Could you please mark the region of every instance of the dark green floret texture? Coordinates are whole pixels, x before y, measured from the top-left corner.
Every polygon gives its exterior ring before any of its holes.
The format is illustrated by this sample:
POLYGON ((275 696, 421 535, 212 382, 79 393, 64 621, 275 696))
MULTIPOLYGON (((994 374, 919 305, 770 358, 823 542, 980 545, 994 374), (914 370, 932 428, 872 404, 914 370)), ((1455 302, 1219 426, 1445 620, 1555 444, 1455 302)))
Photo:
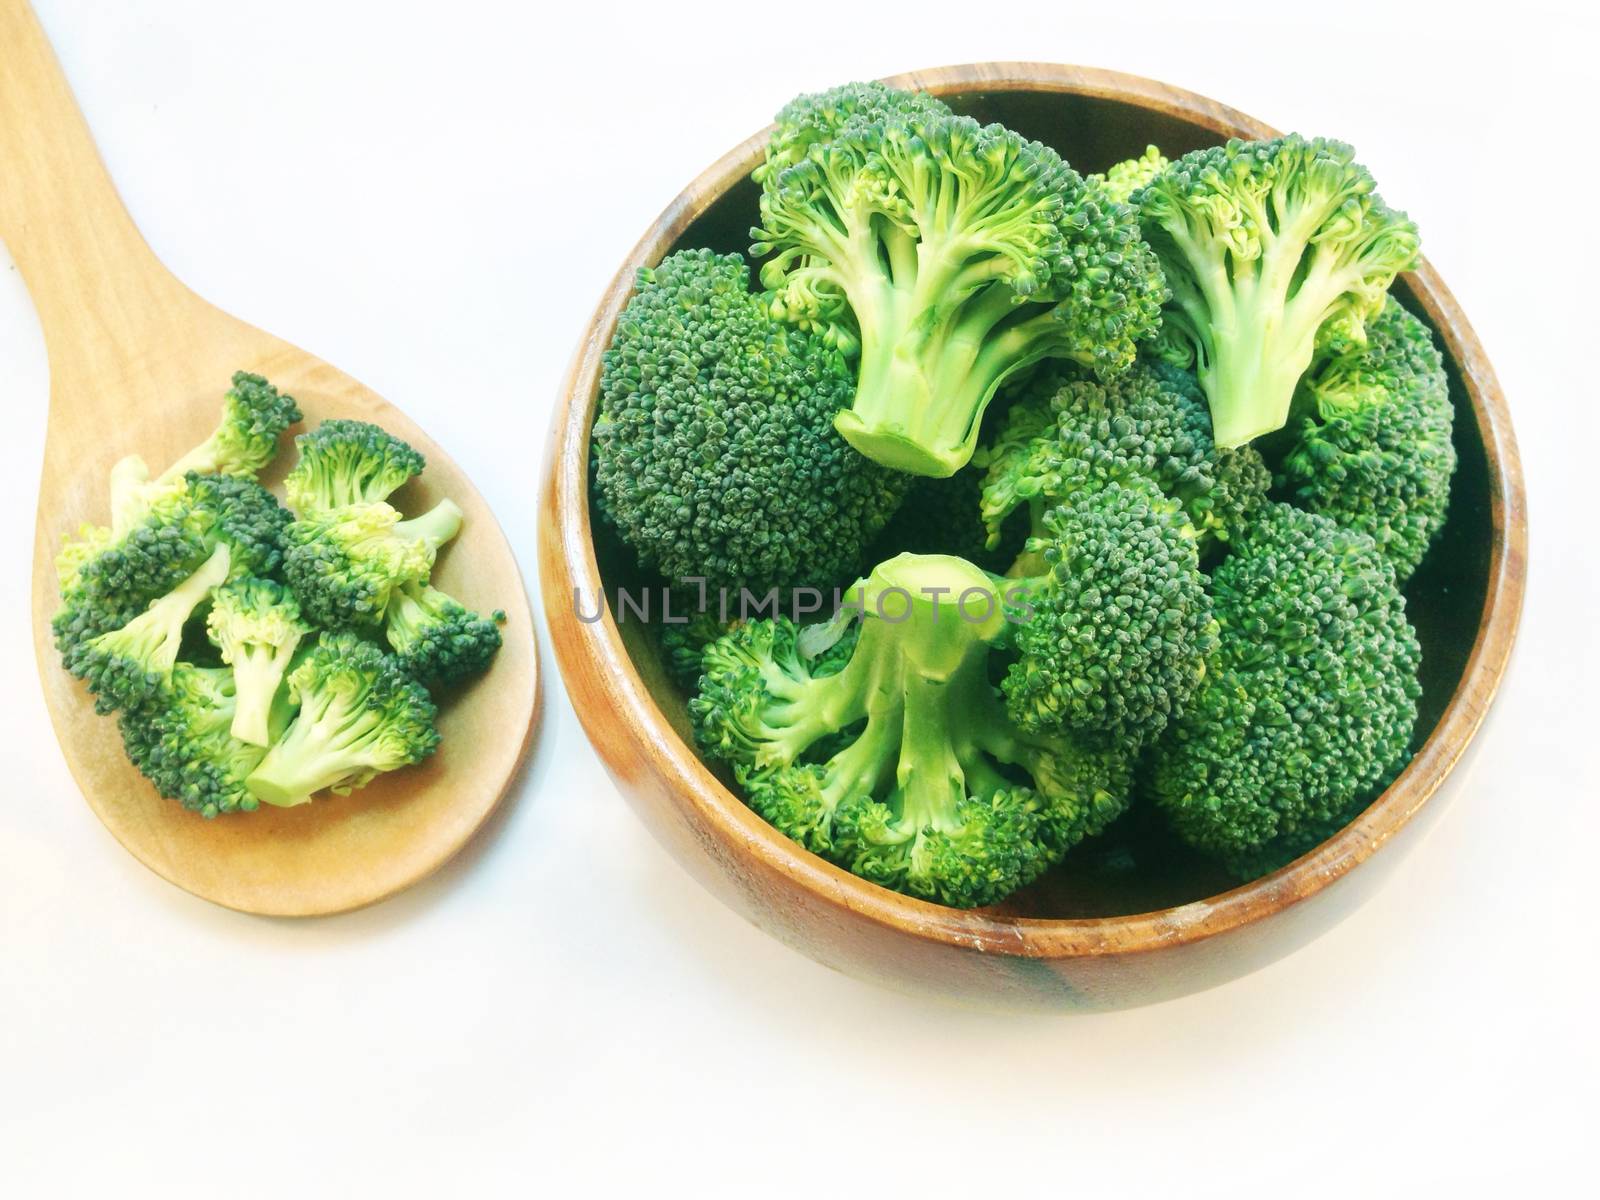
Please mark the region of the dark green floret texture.
POLYGON ((1403 582, 1415 571, 1444 522, 1457 458, 1451 439, 1453 414, 1442 357, 1426 327, 1391 298, 1381 313, 1368 324, 1365 346, 1341 341, 1305 376, 1296 405, 1306 410, 1280 468, 1283 486, 1296 504, 1371 536, 1403 582))
POLYGON ((221 424, 207 439, 157 475, 136 455, 112 465, 108 523, 83 525, 64 541, 56 562, 61 605, 52 627, 64 668, 83 682, 99 714, 116 713, 127 757, 161 795, 206 818, 255 811, 260 804, 297 805, 326 789, 341 794, 432 754, 439 743, 430 687, 456 684, 487 669, 502 642, 503 611, 482 618, 431 580, 438 552, 462 529, 463 511, 448 499, 410 519, 389 503, 392 493, 423 470, 423 457, 405 442, 369 423, 334 419, 295 440, 301 455, 286 477, 293 513, 254 478, 273 459, 283 431, 302 418, 297 404, 260 377, 240 372, 225 397, 221 424))
POLYGON ((1399 769, 1407 757, 1417 713, 1419 648, 1389 564, 1369 537, 1320 515, 1272 502, 1213 574, 1212 585, 1220 637, 1202 686, 1156 748, 1150 771, 1151 790, 1182 838, 1234 865, 1245 875, 1282 864, 1354 816, 1399 769))
MULTIPOLYGON (((858 82, 797 97, 780 111, 747 202, 757 283, 741 257, 685 248, 642 274, 605 357, 592 439, 592 494, 607 585, 670 584, 671 602, 650 627, 641 677, 683 689, 698 751, 774 833, 858 878, 931 903, 1030 916, 1099 916, 1181 904, 1280 868, 1338 834, 1405 769, 1419 720, 1421 650, 1401 591, 1448 520, 1456 458, 1446 366, 1429 329, 1389 288, 1418 259, 1419 235, 1343 142, 1297 135, 1211 146, 1171 159, 1157 147, 1082 174, 1054 149, 926 95, 858 82)), ((705 228, 724 238, 737 193, 729 193, 705 228)), ((1442 642, 1437 612, 1428 611, 1429 654, 1442 642)), ((1003 97, 952 101, 1008 109, 1003 97)))
POLYGON ((862 457, 833 429, 833 417, 850 403, 853 382, 841 356, 818 338, 773 319, 749 288, 748 268, 738 256, 686 250, 643 272, 604 359, 599 410, 592 434, 596 500, 602 513, 649 566, 671 581, 702 576, 713 586, 765 588, 807 581, 844 582, 860 568, 863 549, 892 514, 905 488, 899 477, 862 457))

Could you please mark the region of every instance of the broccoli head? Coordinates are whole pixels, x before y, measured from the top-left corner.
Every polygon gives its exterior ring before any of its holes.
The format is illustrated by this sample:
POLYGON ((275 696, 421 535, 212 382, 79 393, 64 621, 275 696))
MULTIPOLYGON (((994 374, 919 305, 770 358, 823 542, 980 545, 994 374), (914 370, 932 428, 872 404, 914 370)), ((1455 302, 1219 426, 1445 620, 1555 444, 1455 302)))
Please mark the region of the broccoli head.
POLYGON ((1425 325, 1390 298, 1381 313, 1368 324, 1365 346, 1342 339, 1305 377, 1295 407, 1306 411, 1280 466, 1281 481, 1293 503, 1372 536, 1402 583, 1415 571, 1445 519, 1457 456, 1451 440, 1453 413, 1442 357, 1425 325))
POLYGON ((268 746, 270 717, 284 674, 302 638, 309 632, 292 592, 276 581, 246 575, 215 590, 207 620, 208 635, 221 652, 222 660, 232 668, 234 704, 231 733, 236 739, 262 747, 268 746))
POLYGON ((150 604, 200 569, 220 544, 228 546, 230 569, 234 575, 267 575, 276 569, 281 558, 280 545, 289 517, 269 491, 248 478, 190 474, 156 498, 136 525, 120 536, 94 525, 65 547, 57 561, 63 605, 52 621, 57 648, 66 656, 85 640, 127 624, 150 604))
MULTIPOLYGON (((231 733, 237 712, 233 673, 225 669, 199 667, 179 661, 161 691, 157 702, 145 709, 125 712, 119 722, 129 760, 151 781, 160 794, 209 819, 223 813, 254 811, 259 803, 243 782, 267 753, 263 746, 238 739, 231 733)), ((267 725, 268 737, 279 735, 288 724, 291 709, 281 700, 272 705, 267 725)))
POLYGON ((353 505, 385 501, 397 489, 424 469, 425 457, 402 440, 369 422, 332 418, 294 440, 299 459, 284 480, 288 506, 298 514, 309 515, 353 505))
POLYGON ((183 638, 184 627, 195 611, 229 575, 230 548, 219 543, 201 567, 124 626, 81 640, 67 647, 62 658, 68 672, 85 681, 96 700, 96 711, 103 713, 121 709, 137 709, 155 702, 172 674, 183 638))
POLYGON ((440 738, 434 725, 436 710, 425 688, 408 674, 394 658, 355 633, 324 633, 287 676, 289 701, 299 708, 294 720, 244 782, 251 793, 262 802, 282 807, 303 804, 324 788, 343 795, 370 782, 379 774, 422 761, 436 750, 440 738))
POLYGON ((1091 181, 1100 185, 1105 193, 1113 200, 1120 203, 1128 203, 1133 193, 1146 185, 1169 166, 1169 162, 1154 145, 1149 145, 1140 157, 1116 163, 1102 175, 1089 177, 1091 181))
POLYGON ((486 619, 426 582, 407 581, 394 592, 387 607, 385 621, 386 638, 402 666, 416 678, 426 683, 452 683, 485 670, 503 642, 499 626, 506 614, 498 611, 486 619))
POLYGON ((749 289, 748 269, 741 258, 702 250, 676 253, 640 277, 604 359, 599 410, 592 434, 596 506, 646 564, 671 579, 704 576, 713 587, 827 585, 857 572, 863 549, 897 507, 904 484, 900 478, 863 458, 840 438, 830 422, 850 401, 852 382, 840 356, 816 338, 773 319, 749 289))
POLYGON ((834 419, 841 434, 871 459, 912 474, 947 477, 971 459, 984 409, 1006 378, 1047 357, 1072 359, 1109 376, 1133 362, 1136 342, 1154 331, 1166 292, 1155 258, 1141 240, 1134 211, 1082 179, 1055 151, 996 125, 983 126, 915 96, 896 101, 876 90, 864 104, 861 84, 801 99, 785 109, 761 176, 761 225, 752 231, 752 254, 771 255, 760 272, 775 312, 858 358, 855 402, 834 419))
POLYGON ((313 623, 327 629, 374 628, 382 623, 393 595, 406 584, 425 585, 431 573, 438 548, 458 533, 463 515, 454 503, 446 499, 422 516, 405 521, 397 510, 382 500, 301 515, 287 526, 284 536, 284 573, 304 615, 313 623))
POLYGON ((224 397, 221 420, 215 432, 153 479, 144 460, 136 455, 125 458, 113 466, 110 478, 113 533, 119 537, 143 521, 149 509, 174 491, 182 490, 187 474, 232 476, 252 480, 275 456, 280 435, 303 417, 295 399, 281 393, 262 376, 241 372, 234 373, 231 387, 224 397))
POLYGON ((1147 240, 1160 258, 1173 299, 1163 321, 1170 335, 1188 339, 1212 413, 1217 445, 1232 448, 1285 426, 1297 384, 1311 363, 1319 332, 1330 322, 1345 322, 1355 329, 1380 310, 1393 277, 1416 262, 1419 242, 1415 225, 1377 197, 1373 178, 1344 143, 1291 135, 1266 141, 1231 140, 1224 146, 1193 151, 1174 162, 1133 195, 1147 240))
POLYGON ((699 741, 707 753, 729 762, 752 810, 801 845, 876 883, 915 896, 961 907, 994 903, 1034 879, 1079 840, 1101 830, 1125 808, 1131 770, 1126 752, 1061 734, 1029 734, 1011 722, 989 679, 991 650, 1003 629, 1002 599, 992 578, 963 560, 949 556, 905 554, 879 565, 859 589, 859 631, 812 660, 803 656, 799 628, 785 619, 748 621, 704 650, 701 692, 689 705, 699 741))
POLYGON ((1368 535, 1340 527, 1328 517, 1269 502, 1213 573, 1212 588, 1220 638, 1202 684, 1154 748, 1149 776, 1153 794, 1180 836, 1248 877, 1281 866, 1348 821, 1405 761, 1417 714, 1419 648, 1391 567, 1368 535))
POLYGON ((1203 544, 1225 540, 1246 524, 1267 493, 1272 478, 1256 448, 1220 449, 1214 444, 1206 401, 1192 375, 1160 362, 1142 362, 1123 375, 1104 383, 1072 372, 1045 372, 1011 408, 994 440, 979 456, 987 471, 981 510, 992 542, 998 542, 1002 523, 1021 506, 1041 508, 1092 478, 1146 477, 1180 504, 1203 544))

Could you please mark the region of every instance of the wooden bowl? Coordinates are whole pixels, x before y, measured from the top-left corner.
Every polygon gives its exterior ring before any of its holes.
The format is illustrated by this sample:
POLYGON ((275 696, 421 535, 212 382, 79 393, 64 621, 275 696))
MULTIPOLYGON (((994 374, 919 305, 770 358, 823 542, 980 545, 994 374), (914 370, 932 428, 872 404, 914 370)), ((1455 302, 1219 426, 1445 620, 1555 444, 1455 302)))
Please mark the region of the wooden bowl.
MULTIPOLYGON (((684 702, 636 621, 586 620, 598 596, 638 581, 631 556, 591 515, 587 466, 601 360, 638 269, 683 246, 743 251, 756 215, 756 187, 748 180, 768 138, 763 130, 706 170, 661 215, 620 268, 579 347, 552 430, 540 531, 540 572, 556 656, 577 713, 620 788, 660 841, 707 887, 762 928, 825 964, 867 979, 995 1006, 1121 1008, 1214 986, 1282 956, 1323 932, 1372 892, 1442 806, 1441 788, 1482 722, 1508 661, 1520 615, 1525 576, 1526 516, 1520 466, 1506 406, 1484 351, 1443 282, 1425 262, 1395 285, 1438 334, 1449 368, 1460 463, 1446 529, 1406 592, 1424 652, 1421 746, 1401 777, 1340 834, 1279 872, 1238 888, 1153 822, 1130 814, 1099 846, 1085 845, 1051 876, 997 909, 959 912, 880 889, 802 850, 747 809, 691 748, 684 702)), ((1273 136, 1269 126, 1213 101, 1139 77, 1047 64, 979 64, 895 76, 894 86, 925 89, 980 120, 995 120, 1056 147, 1082 172, 1099 170, 1154 143, 1170 156, 1228 138, 1273 136)))

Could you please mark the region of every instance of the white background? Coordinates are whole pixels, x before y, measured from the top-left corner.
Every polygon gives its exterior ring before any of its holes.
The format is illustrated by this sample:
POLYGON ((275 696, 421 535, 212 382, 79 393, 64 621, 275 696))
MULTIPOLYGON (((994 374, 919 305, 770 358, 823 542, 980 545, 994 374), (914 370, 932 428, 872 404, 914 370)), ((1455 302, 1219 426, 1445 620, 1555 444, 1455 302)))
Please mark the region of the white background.
POLYGON ((125 854, 81 803, 49 732, 29 649, 27 576, 48 380, 36 318, 14 269, 0 271, 0 396, 10 453, 0 477, 0 762, 0 1193, 16 1198, 73 1195, 591 1194, 629 1186, 687 1194, 1171 1195, 1390 1194, 1441 1183, 1557 1185, 1593 1136, 1600 1057, 1594 1032, 1596 779, 1597 416, 1593 21, 1578 2, 1472 6, 1110 3, 680 6, 389 3, 41 0, 40 12, 132 212, 169 266, 220 305, 335 362, 415 416, 479 482, 533 577, 536 469, 561 372, 606 281, 645 225, 689 179, 797 92, 909 68, 985 58, 1044 58, 1131 70, 1199 90, 1279 125, 1354 141, 1476 323, 1510 397, 1531 488, 1532 572, 1521 642, 1471 777, 1436 830, 1376 901, 1315 945, 1240 982, 1159 1007, 1092 1018, 999 1018, 896 995, 835 975, 773 942, 709 898, 646 836, 599 767, 551 670, 537 760, 500 820, 439 877, 369 912, 300 924, 222 912, 161 882, 125 854))

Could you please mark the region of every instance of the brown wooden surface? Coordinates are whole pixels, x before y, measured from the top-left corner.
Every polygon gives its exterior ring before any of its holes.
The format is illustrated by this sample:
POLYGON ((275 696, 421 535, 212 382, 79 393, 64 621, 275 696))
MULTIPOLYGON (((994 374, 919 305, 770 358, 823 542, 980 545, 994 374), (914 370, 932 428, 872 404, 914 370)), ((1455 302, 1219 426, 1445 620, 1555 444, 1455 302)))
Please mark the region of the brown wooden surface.
MULTIPOLYGON (((739 194, 767 139, 763 130, 708 168, 668 207, 621 266, 575 355, 548 445, 540 530, 540 573, 556 656, 577 713, 621 789, 660 841, 709 889, 765 930, 826 964, 882 983, 990 1005, 1062 1008, 1118 1007, 1170 997, 1225 981, 1281 956, 1328 928, 1375 888, 1402 855, 1395 849, 1371 859, 1387 842, 1410 843, 1441 806, 1436 797, 1482 722, 1507 662, 1519 620, 1525 571, 1526 522, 1521 472, 1505 402, 1482 348, 1444 284, 1425 263, 1402 283, 1440 332, 1472 421, 1462 435, 1482 447, 1479 468, 1486 480, 1481 615, 1461 640, 1459 681, 1443 689, 1438 722, 1407 770, 1359 819, 1316 851, 1272 876, 1191 902, 1119 916, 1058 919, 951 910, 879 889, 800 849, 749 811, 695 756, 681 735, 681 702, 645 655, 636 662, 611 615, 589 625, 574 618, 574 589, 581 589, 587 608, 602 584, 588 502, 588 439, 603 352, 639 267, 656 263, 692 225, 696 234, 719 226, 718 201, 731 206, 723 224, 735 231, 755 218, 739 194)), ((1213 101, 1145 79, 1100 70, 1045 64, 983 64, 919 72, 888 80, 897 86, 923 88, 988 118, 991 101, 1025 134, 1034 120, 1058 133, 1051 141, 1081 169, 1096 170, 1152 141, 1175 153, 1228 136, 1269 137, 1270 127, 1213 101)))
POLYGON ((33 565, 33 614, 36 655, 50 716, 73 775, 96 814, 131 853, 167 880, 220 905, 261 914, 308 915, 341 911, 380 900, 429 874, 458 850, 489 815, 513 779, 531 741, 539 694, 533 619, 517 563, 493 515, 469 480, 418 426, 361 384, 307 353, 226 314, 189 291, 162 266, 143 241, 116 194, 46 40, 24 0, 0 0, 0 233, 25 278, 45 332, 52 380, 33 565), (126 761, 114 719, 95 716, 86 691, 60 668, 49 630, 57 599, 53 560, 63 537, 82 522, 107 520, 107 469, 121 457, 138 452, 158 471, 215 427, 230 376, 237 369, 259 372, 300 401, 309 427, 331 415, 372 420, 409 441, 428 457, 426 473, 396 496, 401 509, 414 514, 447 495, 466 512, 463 533, 440 557, 436 582, 474 608, 506 610, 505 644, 490 672, 457 692, 440 695, 442 748, 427 764, 382 778, 347 797, 324 797, 307 806, 204 819, 160 798, 126 761))

